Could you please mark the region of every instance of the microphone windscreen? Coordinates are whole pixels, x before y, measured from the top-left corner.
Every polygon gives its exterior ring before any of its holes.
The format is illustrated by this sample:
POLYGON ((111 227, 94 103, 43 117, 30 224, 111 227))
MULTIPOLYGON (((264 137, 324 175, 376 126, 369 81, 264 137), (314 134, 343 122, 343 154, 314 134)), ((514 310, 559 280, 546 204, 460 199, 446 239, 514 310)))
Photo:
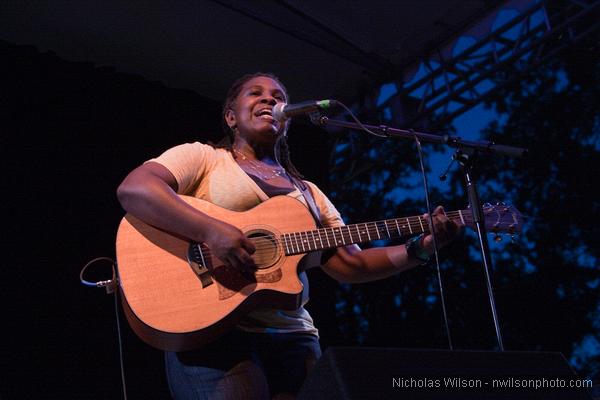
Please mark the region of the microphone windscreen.
POLYGON ((284 103, 277 103, 273 108, 272 112, 272 116, 274 120, 282 121, 287 119, 287 118, 284 111, 285 107, 288 104, 284 103))

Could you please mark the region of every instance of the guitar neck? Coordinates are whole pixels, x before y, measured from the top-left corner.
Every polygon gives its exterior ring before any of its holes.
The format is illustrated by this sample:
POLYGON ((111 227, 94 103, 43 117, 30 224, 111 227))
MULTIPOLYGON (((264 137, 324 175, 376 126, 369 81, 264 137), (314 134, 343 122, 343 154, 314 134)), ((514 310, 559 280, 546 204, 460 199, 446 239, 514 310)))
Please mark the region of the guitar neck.
MULTIPOLYGON (((319 250, 323 250, 353 244, 364 243, 373 241, 397 238, 430 232, 428 219, 421 216, 411 216, 413 217, 396 218, 379 221, 354 224, 337 227, 325 228, 307 231, 289 233, 281 235, 281 239, 286 255, 300 254, 319 250)), ((470 210, 460 210, 446 213, 449 219, 456 220, 465 226, 465 218, 470 219, 470 210)))

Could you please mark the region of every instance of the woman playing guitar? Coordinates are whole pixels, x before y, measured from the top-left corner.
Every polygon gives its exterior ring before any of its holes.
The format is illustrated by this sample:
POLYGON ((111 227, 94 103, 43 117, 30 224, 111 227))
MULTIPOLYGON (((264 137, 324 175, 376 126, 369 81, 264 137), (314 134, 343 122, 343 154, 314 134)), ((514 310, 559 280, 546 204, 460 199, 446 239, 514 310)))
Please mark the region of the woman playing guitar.
MULTIPOLYGON (((272 110, 277 103, 288 103, 288 95, 282 83, 272 74, 258 73, 240 78, 230 89, 223 108, 226 136, 218 146, 193 143, 177 146, 136 168, 124 179, 117 192, 119 200, 128 213, 151 226, 206 245, 217 259, 247 276, 255 273, 259 267, 252 255, 260 251, 260 243, 252 240, 238 228, 199 210, 182 199, 180 195, 193 196, 232 211, 246 211, 276 195, 291 196, 306 204, 306 200, 294 183, 306 184, 318 209, 322 226, 333 227, 344 225, 340 215, 324 194, 311 182, 303 181, 290 160, 286 141, 287 123, 273 119, 272 110)), ((303 285, 300 306, 294 310, 263 307, 250 311, 236 323, 236 327, 200 350, 165 352, 167 376, 172 396, 178 399, 242 399, 294 398, 308 372, 321 354, 318 341, 318 332, 304 306, 308 300, 308 284, 305 273, 301 272, 299 278, 303 285)), ((362 250, 355 244, 341 246, 321 259, 320 267, 329 275, 341 282, 363 282, 384 278, 424 263, 433 251, 432 237, 426 234, 411 242, 408 252, 406 245, 374 248, 362 250)), ((432 213, 439 246, 448 243, 456 234, 461 225, 446 218, 443 208, 439 207, 432 213)))

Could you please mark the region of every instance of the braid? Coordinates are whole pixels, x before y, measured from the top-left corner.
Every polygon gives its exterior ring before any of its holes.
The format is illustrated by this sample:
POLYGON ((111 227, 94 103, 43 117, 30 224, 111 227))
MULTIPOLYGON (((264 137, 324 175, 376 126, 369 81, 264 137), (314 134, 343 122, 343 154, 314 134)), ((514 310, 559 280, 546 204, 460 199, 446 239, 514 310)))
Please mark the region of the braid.
MULTIPOLYGON (((287 95, 287 90, 278 77, 271 73, 256 72, 252 74, 247 74, 237 79, 228 90, 222 111, 222 129, 225 135, 219 142, 215 143, 207 142, 214 148, 223 148, 230 152, 236 158, 235 152, 233 150, 233 146, 235 139, 235 134, 233 129, 226 124, 225 119, 225 114, 233 105, 236 99, 240 93, 244 84, 250 80, 257 77, 266 77, 272 79, 278 83, 287 95)), ((277 160, 289 174, 299 179, 304 178, 291 161, 288 143, 286 135, 282 135, 277 140, 275 148, 276 156, 277 160)))
POLYGON ((290 153, 286 135, 283 135, 278 138, 276 145, 276 157, 280 163, 288 173, 296 178, 301 179, 304 177, 296 168, 291 161, 290 153))

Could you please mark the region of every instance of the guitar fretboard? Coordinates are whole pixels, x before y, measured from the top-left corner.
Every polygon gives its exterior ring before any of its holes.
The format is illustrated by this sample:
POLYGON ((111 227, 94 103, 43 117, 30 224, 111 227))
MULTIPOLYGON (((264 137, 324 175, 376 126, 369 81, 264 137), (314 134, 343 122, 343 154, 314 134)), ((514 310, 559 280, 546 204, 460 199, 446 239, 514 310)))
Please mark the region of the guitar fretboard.
MULTIPOLYGON (((424 233, 429 233, 429 220, 421 216, 399 218, 320 229, 282 234, 280 239, 286 254, 291 255, 332 248, 353 244, 362 243, 378 240, 390 239, 424 233)), ((460 219, 464 225, 468 210, 460 210, 454 212, 446 213, 449 219, 460 219)))

